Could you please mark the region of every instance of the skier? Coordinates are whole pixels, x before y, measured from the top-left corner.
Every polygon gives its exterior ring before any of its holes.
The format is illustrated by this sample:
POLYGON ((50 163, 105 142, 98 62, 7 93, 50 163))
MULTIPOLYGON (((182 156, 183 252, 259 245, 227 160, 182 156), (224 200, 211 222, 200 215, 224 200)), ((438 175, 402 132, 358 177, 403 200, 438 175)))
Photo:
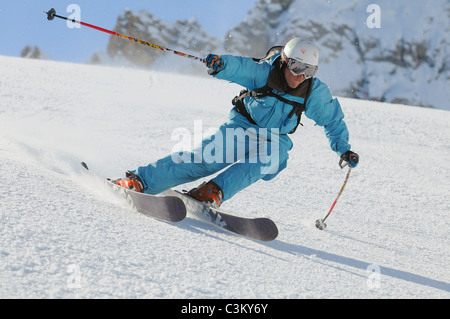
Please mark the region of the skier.
POLYGON ((313 77, 318 69, 319 49, 309 41, 294 37, 281 50, 261 61, 248 57, 209 54, 204 61, 211 76, 239 84, 246 88, 233 102, 234 106, 230 112, 228 121, 222 124, 214 136, 203 140, 200 146, 188 153, 174 153, 148 165, 126 173, 126 177, 113 181, 118 185, 151 194, 157 194, 175 186, 193 181, 224 170, 212 179, 186 193, 197 200, 216 208, 241 190, 261 179, 267 181, 272 179, 287 166, 288 152, 294 145, 287 134, 292 133, 299 126, 301 111, 318 125, 323 127, 331 148, 340 158, 339 165, 343 168, 346 164, 353 168, 358 164, 359 156, 350 150, 349 135, 338 99, 333 99, 327 85, 313 77))

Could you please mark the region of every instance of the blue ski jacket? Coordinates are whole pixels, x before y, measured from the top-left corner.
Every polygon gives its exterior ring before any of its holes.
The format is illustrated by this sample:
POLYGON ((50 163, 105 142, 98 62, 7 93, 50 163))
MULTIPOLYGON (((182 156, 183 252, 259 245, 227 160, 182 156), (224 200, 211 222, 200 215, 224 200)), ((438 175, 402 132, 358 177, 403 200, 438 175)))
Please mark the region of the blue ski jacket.
MULTIPOLYGON (((309 119, 315 121, 316 125, 323 127, 330 144, 331 149, 340 156, 350 149, 348 129, 344 121, 344 115, 338 100, 332 97, 331 93, 327 85, 322 82, 317 78, 313 78, 313 84, 312 91, 306 105, 305 114, 309 119)), ((280 56, 280 52, 268 60, 258 63, 249 57, 245 57, 226 55, 221 56, 224 62, 224 69, 215 75, 213 75, 215 78, 227 80, 245 87, 250 91, 265 86, 268 80, 269 73, 274 67, 274 61, 280 56)), ((254 121, 261 127, 269 129, 278 127, 280 134, 286 134, 292 131, 297 125, 297 116, 295 115, 290 119, 287 118, 294 106, 283 102, 272 96, 268 96, 261 98, 255 98, 250 96, 244 99, 246 109, 254 121)), ((302 103, 305 102, 303 98, 290 95, 286 93, 281 93, 274 90, 273 92, 282 96, 287 99, 302 103)), ((233 109, 230 114, 230 119, 237 116, 237 111, 233 109)))

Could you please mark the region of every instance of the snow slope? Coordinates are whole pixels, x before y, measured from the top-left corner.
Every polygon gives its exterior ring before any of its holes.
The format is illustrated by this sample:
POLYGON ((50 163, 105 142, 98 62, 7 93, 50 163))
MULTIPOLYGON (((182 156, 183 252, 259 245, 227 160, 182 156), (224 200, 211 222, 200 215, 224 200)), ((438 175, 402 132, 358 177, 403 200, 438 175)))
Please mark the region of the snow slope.
POLYGON ((129 209, 80 173, 79 162, 85 161, 101 176, 118 177, 126 170, 147 164, 169 153, 179 140, 170 138, 175 129, 180 128, 194 132, 194 123, 201 124, 204 132, 225 120, 230 107, 230 100, 240 90, 238 86, 214 79, 126 69, 0 57, 1 76, 0 81, 0 244, 0 298, 446 298, 450 298, 449 216, 450 204, 450 112, 445 111, 340 98, 351 136, 352 148, 361 155, 360 165, 353 170, 346 188, 328 220, 328 228, 321 232, 314 227, 314 221, 326 215, 343 182, 346 171, 338 169, 338 157, 330 150, 322 130, 306 119, 293 137, 294 144, 288 168, 271 182, 259 182, 244 190, 222 206, 224 210, 251 217, 268 216, 277 223, 281 234, 274 242, 262 243, 242 238, 191 218, 175 225, 154 220, 129 209))

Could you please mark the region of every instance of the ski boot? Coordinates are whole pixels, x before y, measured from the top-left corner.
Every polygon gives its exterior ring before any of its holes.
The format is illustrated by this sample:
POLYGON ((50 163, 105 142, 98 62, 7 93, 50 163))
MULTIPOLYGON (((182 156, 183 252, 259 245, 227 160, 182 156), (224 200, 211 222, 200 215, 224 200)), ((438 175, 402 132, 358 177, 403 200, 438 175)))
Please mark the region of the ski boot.
POLYGON ((116 180, 112 180, 112 182, 122 187, 138 192, 143 193, 145 188, 143 182, 139 176, 127 170, 126 174, 126 178, 120 178, 116 180))
POLYGON ((191 197, 200 202, 204 203, 209 206, 215 208, 219 208, 222 202, 223 198, 223 192, 220 186, 219 186, 213 181, 203 183, 199 186, 185 193, 187 195, 191 197))

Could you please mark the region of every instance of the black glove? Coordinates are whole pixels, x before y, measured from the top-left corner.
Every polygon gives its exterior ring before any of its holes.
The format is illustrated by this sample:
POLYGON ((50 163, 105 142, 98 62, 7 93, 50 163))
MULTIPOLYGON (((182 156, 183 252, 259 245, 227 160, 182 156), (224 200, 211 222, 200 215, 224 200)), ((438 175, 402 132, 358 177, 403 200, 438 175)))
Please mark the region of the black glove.
POLYGON ((353 168, 357 166, 359 161, 359 155, 349 150, 341 156, 339 163, 339 165, 341 168, 341 169, 345 167, 348 163, 349 167, 353 168))

